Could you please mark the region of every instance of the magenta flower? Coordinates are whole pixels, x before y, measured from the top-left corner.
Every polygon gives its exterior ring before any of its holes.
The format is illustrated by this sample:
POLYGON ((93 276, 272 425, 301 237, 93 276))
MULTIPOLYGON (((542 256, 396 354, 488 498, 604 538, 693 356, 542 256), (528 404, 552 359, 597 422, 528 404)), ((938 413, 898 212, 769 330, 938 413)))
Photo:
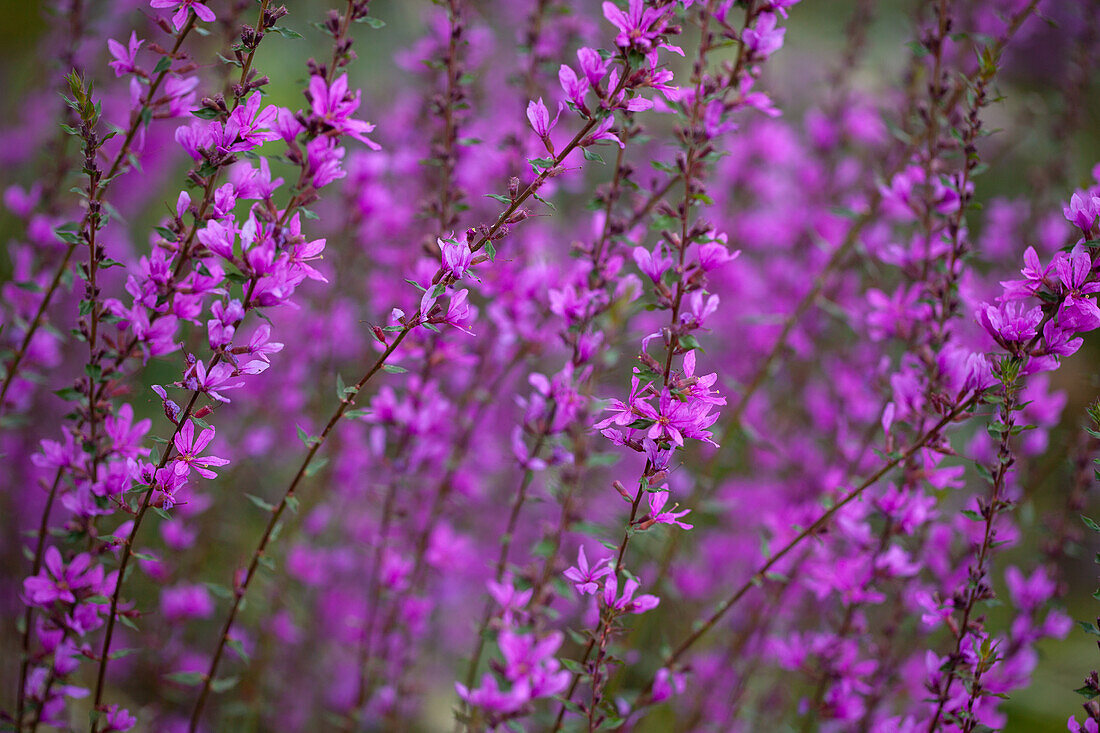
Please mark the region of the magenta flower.
POLYGON ((100 729, 104 733, 123 733, 132 729, 137 723, 137 718, 129 713, 126 709, 121 708, 117 705, 111 705, 105 710, 102 722, 105 727, 100 729))
POLYGON ((178 31, 184 25, 189 12, 193 11, 198 18, 205 22, 214 22, 216 18, 215 14, 204 4, 196 0, 150 0, 150 7, 157 9, 176 9, 171 19, 174 26, 178 31))
POLYGON ((679 48, 660 41, 660 37, 665 31, 668 25, 669 14, 664 10, 645 7, 643 0, 630 0, 628 8, 625 12, 611 2, 603 2, 602 7, 605 18, 620 30, 614 41, 620 48, 632 48, 643 53, 648 53, 656 47, 663 48, 683 56, 683 51, 679 48))
POLYGON ((609 115, 598 123, 591 133, 582 141, 582 147, 586 147, 595 143, 601 140, 610 140, 615 142, 621 149, 625 149, 625 144, 613 133, 610 130, 614 123, 614 115, 609 115))
POLYGON ((280 139, 280 135, 272 129, 276 121, 278 111, 277 107, 270 105, 261 111, 262 95, 257 92, 249 96, 245 104, 239 106, 232 112, 226 125, 227 131, 235 131, 237 136, 251 147, 258 147, 265 142, 280 139))
POLYGON ((653 595, 647 593, 634 599, 634 594, 640 585, 638 581, 632 578, 626 580, 621 595, 618 592, 618 581, 615 573, 610 573, 604 582, 603 601, 607 607, 620 611, 638 614, 651 610, 659 605, 660 599, 653 595))
POLYGON ((1080 248, 1076 248, 1069 254, 1060 254, 1054 263, 1063 287, 1065 298, 1058 311, 1059 323, 1065 328, 1079 332, 1090 331, 1100 327, 1100 310, 1094 300, 1086 296, 1100 291, 1100 282, 1089 282, 1093 263, 1091 256, 1080 248))
POLYGON ((230 462, 226 459, 214 456, 207 456, 203 457, 199 455, 209 444, 215 436, 215 428, 211 426, 205 429, 196 437, 193 421, 187 420, 176 435, 173 442, 179 454, 175 459, 174 467, 176 474, 186 476, 193 467, 203 478, 212 479, 216 477, 216 473, 209 468, 212 466, 223 466, 230 462))
POLYGON ((1001 281, 1000 285, 1005 289, 1002 298, 1012 300, 1028 298, 1034 296, 1045 286, 1049 286, 1056 268, 1054 261, 1044 269, 1034 248, 1029 246, 1025 252, 1024 257, 1025 267, 1020 271, 1024 276, 1024 280, 1001 281))
POLYGON ((455 688, 460 698, 472 706, 481 708, 487 711, 506 714, 517 711, 525 705, 531 698, 530 684, 526 680, 522 680, 507 691, 502 691, 496 679, 490 674, 485 674, 482 679, 482 685, 478 688, 471 690, 459 683, 455 683, 455 688))
POLYGON ((655 523, 675 525, 683 529, 690 530, 694 526, 679 521, 680 518, 690 513, 691 509, 676 512, 674 506, 672 511, 663 511, 669 497, 669 491, 652 491, 648 495, 648 501, 650 509, 649 520, 655 523))
POLYGON ((436 239, 440 247, 443 267, 447 269, 456 279, 461 279, 470 267, 473 259, 473 254, 468 242, 464 241, 460 242, 448 240, 436 239))
POLYGON ((645 274, 655 283, 660 282, 662 275, 673 266, 674 262, 670 256, 662 255, 663 248, 659 243, 652 253, 643 247, 637 247, 633 249, 632 254, 635 262, 641 271, 645 274))
POLYGON ((207 370, 204 360, 199 360, 185 373, 183 381, 177 384, 187 389, 204 392, 213 399, 227 404, 231 401, 221 394, 221 390, 238 388, 244 385, 243 380, 231 381, 234 376, 235 369, 232 365, 222 361, 207 370))
POLYGON ((567 96, 574 104, 577 108, 582 110, 585 108, 584 97, 589 87, 589 81, 586 76, 578 77, 575 71, 568 65, 562 64, 559 70, 558 76, 560 85, 567 96))
POLYGON ((1022 305, 1010 303, 1004 303, 994 306, 984 303, 978 309, 978 320, 988 333, 996 339, 1002 339, 1008 342, 1021 342, 1034 337, 1037 333, 1036 329, 1043 317, 1042 308, 1038 306, 1025 311, 1022 305))
POLYGON ((743 41, 754 57, 762 59, 766 58, 782 47, 785 33, 785 28, 776 29, 777 19, 773 13, 761 13, 754 27, 746 28, 743 33, 743 41))
POLYGON ((322 76, 312 76, 309 85, 309 96, 313 114, 339 134, 348 135, 362 142, 373 150, 381 150, 381 146, 365 136, 374 130, 375 125, 350 117, 361 105, 361 93, 357 90, 353 96, 348 91, 348 79, 345 73, 327 86, 322 76))
POLYGON ((1079 228, 1087 236, 1090 231, 1100 209, 1100 198, 1089 194, 1083 195, 1079 192, 1075 192, 1071 197, 1069 205, 1063 208, 1065 218, 1079 228))
POLYGON ((535 133, 544 141, 546 141, 550 132, 557 123, 563 107, 559 104, 557 114, 552 121, 550 120, 549 113, 541 97, 536 101, 530 101, 527 106, 526 115, 535 133))
POLYGON ((589 82, 593 87, 597 86, 607 73, 609 66, 609 61, 604 59, 597 50, 587 47, 583 47, 577 50, 578 60, 582 71, 589 82))
POLYGON ((108 62, 114 71, 117 78, 136 70, 136 54, 145 41, 136 38, 136 32, 132 31, 128 44, 124 46, 119 42, 113 39, 108 39, 107 43, 109 51, 115 60, 108 62))
POLYGON ((603 558, 590 567, 582 545, 578 551, 577 565, 571 567, 564 571, 563 575, 573 583, 578 593, 585 595, 595 594, 599 587, 596 581, 612 572, 609 566, 609 558, 603 558))
POLYGON ((507 628, 501 631, 498 642, 505 663, 504 670, 505 676, 514 683, 525 683, 529 686, 531 698, 557 695, 569 685, 570 673, 560 669, 560 663, 553 657, 565 637, 561 632, 554 632, 541 639, 537 639, 534 635, 517 633, 507 628))
POLYGON ((644 417, 655 421, 645 435, 655 441, 667 438, 674 446, 684 447, 684 437, 703 440, 717 446, 710 438, 711 434, 706 428, 718 420, 718 413, 711 413, 713 403, 703 400, 678 398, 666 387, 662 391, 657 409, 647 403, 639 402, 635 405, 637 411, 644 417))
POLYGON ((25 595, 29 604, 44 607, 48 606, 56 601, 67 603, 76 603, 78 592, 81 596, 92 595, 100 591, 104 578, 104 568, 100 565, 92 566, 92 557, 87 553, 78 554, 69 564, 64 563, 60 551, 54 546, 50 546, 45 552, 43 566, 38 575, 25 578, 23 586, 25 595))
POLYGON ((162 614, 170 621, 178 621, 193 618, 208 618, 214 613, 214 602, 206 586, 199 584, 181 583, 174 586, 165 588, 161 591, 160 602, 162 614))
POLYGON ((511 577, 507 575, 500 584, 491 580, 486 583, 490 594, 493 598, 502 608, 502 618, 505 624, 514 624, 517 617, 522 615, 534 592, 532 587, 522 591, 517 591, 511 577))

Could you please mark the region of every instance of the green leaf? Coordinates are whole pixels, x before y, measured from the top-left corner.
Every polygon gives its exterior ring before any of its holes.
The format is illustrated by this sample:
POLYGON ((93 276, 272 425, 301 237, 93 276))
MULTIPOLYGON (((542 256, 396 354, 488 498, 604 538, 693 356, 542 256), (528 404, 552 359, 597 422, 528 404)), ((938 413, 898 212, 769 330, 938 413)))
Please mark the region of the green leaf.
POLYGON ((1100 532, 1100 525, 1088 516, 1082 514, 1080 516, 1082 520, 1089 529, 1096 532, 1100 532))
POLYGON ((249 493, 245 493, 245 496, 254 504, 260 508, 268 512, 273 512, 275 508, 274 505, 259 497, 249 493))
POLYGON ((599 154, 590 148, 583 148, 583 154, 585 159, 591 161, 596 162, 607 165, 599 154))
POLYGON ((143 650, 139 648, 128 648, 119 650, 110 653, 109 658, 112 660, 126 657, 139 652, 143 650))
POLYGON ((272 26, 270 30, 279 34, 285 38, 292 39, 300 39, 304 37, 303 35, 291 29, 280 26, 272 26))
POLYGON ((406 373, 408 370, 402 367, 395 365, 388 364, 384 364, 382 368, 387 372, 397 374, 406 373))
POLYGON ((359 23, 364 23, 375 29, 379 29, 385 26, 385 22, 377 18, 365 16, 355 20, 359 23))
POLYGON ((247 663, 250 659, 249 655, 246 653, 240 640, 236 639, 228 639, 226 643, 227 647, 236 653, 241 659, 247 663))
POLYGON ((507 204, 511 203, 511 199, 506 196, 498 194, 485 194, 485 196, 507 204))
POLYGON ((154 74, 158 74, 161 72, 166 71, 171 67, 172 60, 169 56, 162 56, 158 61, 153 71, 154 74))
POLYGON ((236 686, 239 681, 239 677, 237 675, 232 677, 224 678, 216 678, 211 680, 210 687, 213 692, 217 693, 221 693, 229 690, 236 686))
POLYGON ((164 675, 166 678, 179 684, 191 686, 196 686, 202 684, 205 678, 204 674, 200 672, 175 672, 164 675))
POLYGON ((304 471, 304 476, 311 477, 323 468, 329 461, 328 457, 322 456, 311 461, 304 471))

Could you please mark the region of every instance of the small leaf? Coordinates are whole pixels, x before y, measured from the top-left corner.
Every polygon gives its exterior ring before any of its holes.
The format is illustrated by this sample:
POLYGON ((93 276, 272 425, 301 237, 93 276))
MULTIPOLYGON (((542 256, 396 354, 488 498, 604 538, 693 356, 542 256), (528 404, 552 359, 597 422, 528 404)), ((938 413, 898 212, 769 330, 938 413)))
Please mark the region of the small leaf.
POLYGON ((272 512, 275 508, 274 505, 259 497, 249 493, 245 493, 245 496, 254 504, 260 508, 268 512, 272 512))
POLYGON ((397 374, 406 373, 408 370, 402 367, 395 365, 388 364, 384 364, 382 368, 387 372, 397 374))
POLYGON ((204 674, 200 672, 175 672, 164 675, 166 678, 179 684, 191 686, 201 685, 205 678, 204 674))
POLYGON ((211 690, 216 693, 221 693, 229 690, 236 686, 239 681, 239 676, 232 676, 234 677, 222 678, 216 678, 211 681, 210 686, 211 690))
POLYGON ((300 39, 304 37, 303 35, 291 29, 280 26, 273 26, 269 29, 279 34, 285 38, 292 39, 300 39))
POLYGON ((583 154, 585 159, 591 161, 596 162, 607 165, 600 155, 590 148, 583 148, 583 154))

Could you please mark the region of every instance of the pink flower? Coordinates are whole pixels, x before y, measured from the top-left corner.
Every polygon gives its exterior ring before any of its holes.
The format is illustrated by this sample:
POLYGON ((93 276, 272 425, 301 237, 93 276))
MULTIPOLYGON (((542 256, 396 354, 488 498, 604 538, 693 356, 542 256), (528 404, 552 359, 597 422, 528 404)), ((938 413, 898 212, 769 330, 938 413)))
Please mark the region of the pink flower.
POLYGON ((177 30, 181 29, 186 21, 190 11, 194 12, 197 18, 205 22, 214 22, 216 18, 215 14, 204 4, 196 0, 150 0, 150 6, 157 9, 172 8, 176 10, 172 18, 172 23, 177 30))
POLYGON ((648 494, 648 501, 650 509, 650 520, 656 523, 669 524, 675 525, 683 529, 690 530, 694 526, 679 521, 679 519, 692 511, 690 510, 684 510, 679 512, 673 511, 664 512, 663 510, 669 498, 669 491, 655 491, 648 494))
MULTIPOLYGON (((322 76, 312 76, 309 85, 309 95, 313 115, 339 133, 348 135, 362 142, 373 150, 381 150, 381 146, 365 136, 373 130, 375 125, 350 117, 361 105, 361 93, 357 90, 353 96, 348 91, 348 79, 345 73, 327 86, 322 76)), ((280 127, 285 122, 280 119, 280 127)))
POLYGON ((530 101, 527 107, 526 114, 529 121, 533 129, 539 137, 545 141, 548 137, 550 132, 557 123, 561 113, 562 107, 559 103, 557 114, 551 122, 549 114, 541 96, 537 102, 530 101))
POLYGON ((785 29, 776 29, 777 19, 773 13, 761 13, 754 27, 746 28, 743 33, 743 42, 756 58, 766 58, 782 47, 785 33, 785 29))
POLYGON ((215 428, 211 426, 205 429, 196 437, 192 420, 187 420, 181 427, 174 439, 173 443, 179 454, 175 459, 174 467, 176 475, 187 475, 193 467, 203 478, 212 479, 216 477, 216 473, 209 468, 212 466, 223 466, 230 462, 226 459, 214 456, 200 457, 200 453, 208 446, 215 436, 215 428))
POLYGON ((599 587, 596 581, 612 572, 609 566, 609 558, 603 558, 594 565, 589 566, 583 545, 578 550, 577 565, 567 569, 563 574, 566 578, 573 582, 577 592, 583 595, 595 594, 599 587))
POLYGON ((132 32, 127 46, 123 46, 120 42, 111 39, 107 40, 108 49, 115 60, 108 62, 115 72, 117 78, 136 70, 136 55, 144 40, 139 40, 136 36, 136 32, 132 32))
POLYGON ((615 573, 609 573, 604 583, 603 600, 605 605, 616 610, 637 614, 651 610, 659 605, 660 599, 654 595, 646 594, 634 599, 634 594, 640 585, 638 581, 629 577, 624 584, 622 594, 618 594, 618 581, 615 573))

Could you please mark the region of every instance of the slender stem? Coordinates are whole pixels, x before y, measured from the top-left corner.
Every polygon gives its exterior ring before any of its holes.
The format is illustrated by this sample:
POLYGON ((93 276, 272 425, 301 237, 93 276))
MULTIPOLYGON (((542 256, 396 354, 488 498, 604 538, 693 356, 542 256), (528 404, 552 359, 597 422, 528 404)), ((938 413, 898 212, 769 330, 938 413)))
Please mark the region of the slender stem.
MULTIPOLYGON (((35 316, 24 335, 21 345, 14 355, 0 387, 0 414, 4 408, 4 399, 7 394, 35 334, 40 326, 44 314, 56 292, 77 244, 71 242, 43 297, 35 316)), ((119 149, 93 200, 102 201, 112 181, 121 168, 129 154, 130 147, 137 132, 144 123, 145 110, 152 108, 155 93, 169 72, 167 68, 157 75, 150 84, 149 90, 142 108, 133 113, 130 125, 119 149)), ((175 57, 183 42, 194 26, 196 16, 191 12, 186 23, 179 31, 169 57, 175 57)))
MULTIPOLYGON (((978 402, 981 395, 975 395, 958 404, 921 437, 902 453, 897 454, 874 473, 845 495, 811 524, 802 530, 766 561, 739 587, 710 614, 705 621, 683 640, 664 659, 660 667, 667 668, 674 664, 697 642, 713 628, 722 617, 755 586, 761 584, 770 570, 782 559, 805 540, 824 528, 840 510, 857 498, 869 487, 876 483, 891 470, 905 461, 940 436, 942 429, 978 402)), ((639 709, 648 703, 654 683, 652 677, 635 704, 635 709, 639 709)))
MULTIPOLYGON (((20 671, 16 713, 15 719, 17 730, 21 730, 22 721, 25 707, 25 688, 29 665, 30 638, 34 612, 34 605, 27 604, 24 614, 22 638, 22 658, 20 671)), ((46 504, 41 515, 32 567, 31 577, 37 576, 41 569, 49 518, 52 508, 63 473, 63 469, 59 467, 49 491, 46 504)))
MULTIPOLYGON (((500 547, 494 573, 494 581, 499 584, 504 576, 521 509, 526 499, 528 489, 534 478, 535 472, 527 467, 516 490, 505 531, 501 539, 500 547)), ((477 631, 475 651, 469 662, 465 678, 465 686, 472 687, 485 645, 485 634, 492 617, 493 601, 489 599, 477 631)), ((557 409, 557 403, 553 402, 550 408, 549 414, 544 418, 541 428, 531 451, 531 457, 536 458, 550 432, 557 409)))
POLYGON ((970 567, 961 622, 956 629, 953 650, 949 657, 937 697, 936 708, 927 728, 930 733, 938 728, 946 704, 950 699, 952 686, 957 676, 958 665, 963 661, 962 645, 970 630, 970 623, 976 602, 988 597, 991 592, 985 580, 988 573, 987 562, 994 546, 995 531, 994 522, 999 513, 1010 505, 1002 497, 1008 471, 1014 462, 1010 441, 1015 418, 1016 400, 1014 387, 1006 382, 1000 414, 1004 426, 998 451, 998 460, 987 504, 978 503, 984 520, 983 538, 974 565, 970 567))
POLYGON ((354 392, 343 398, 320 435, 311 440, 311 446, 283 496, 273 510, 268 523, 252 556, 243 579, 235 586, 234 599, 224 624, 190 719, 189 729, 192 733, 196 730, 223 652, 233 623, 274 531, 313 459, 329 435, 347 411, 354 403, 356 395, 382 368, 389 357, 398 347, 414 326, 409 324, 400 331, 370 368, 355 385, 354 392))

